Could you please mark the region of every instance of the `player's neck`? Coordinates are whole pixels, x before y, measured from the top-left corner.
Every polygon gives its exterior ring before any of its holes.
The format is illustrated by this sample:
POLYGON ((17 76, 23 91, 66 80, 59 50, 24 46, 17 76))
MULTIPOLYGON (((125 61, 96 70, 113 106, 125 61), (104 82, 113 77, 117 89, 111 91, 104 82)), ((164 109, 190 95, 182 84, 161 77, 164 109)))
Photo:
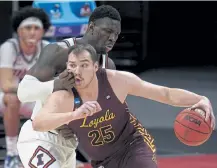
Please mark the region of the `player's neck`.
POLYGON ((77 40, 78 44, 80 43, 81 44, 86 43, 84 44, 88 43, 89 44, 90 42, 90 45, 92 40, 90 39, 92 39, 89 35, 88 33, 84 35, 81 39, 77 40))
POLYGON ((96 76, 95 76, 91 82, 86 88, 82 89, 77 89, 78 92, 82 99, 87 100, 97 100, 98 96, 98 80, 96 76))
POLYGON ((31 55, 35 53, 37 49, 37 45, 30 47, 25 44, 21 39, 20 41, 19 41, 22 52, 27 55, 31 55))

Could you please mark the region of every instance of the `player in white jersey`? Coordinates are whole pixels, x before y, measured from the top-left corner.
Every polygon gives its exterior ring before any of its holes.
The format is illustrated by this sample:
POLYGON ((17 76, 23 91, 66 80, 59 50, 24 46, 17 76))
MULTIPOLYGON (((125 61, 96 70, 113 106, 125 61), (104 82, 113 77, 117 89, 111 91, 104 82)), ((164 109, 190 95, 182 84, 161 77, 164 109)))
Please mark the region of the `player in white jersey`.
MULTIPOLYGON (((98 53, 104 52, 100 59, 100 65, 104 67, 107 63, 107 68, 114 69, 115 67, 111 59, 104 57, 112 48, 116 41, 121 31, 121 18, 119 12, 109 5, 102 5, 94 10, 89 19, 88 29, 82 38, 76 39, 68 39, 56 44, 50 44, 43 49, 40 55, 38 62, 29 70, 24 78, 19 85, 18 94, 19 99, 23 102, 30 102, 37 101, 33 114, 31 118, 33 121, 35 115, 43 105, 44 102, 54 91, 72 88, 74 84, 74 77, 72 73, 68 73, 68 71, 64 71, 66 68, 66 64, 68 57, 68 51, 67 47, 74 45, 87 43, 92 45, 98 53), (60 73, 59 77, 54 80, 52 79, 60 73), (31 89, 33 88, 37 88, 37 90, 31 89)), ((18 149, 20 157, 25 167, 46 167, 47 165, 51 168, 69 167, 64 163, 71 163, 71 167, 75 165, 75 150, 77 146, 77 141, 75 136, 71 132, 66 125, 52 132, 38 132, 33 129, 31 120, 28 120, 23 126, 20 133, 18 143, 18 149), (72 144, 74 144, 74 150, 72 145, 72 144)))
POLYGON ((20 120, 20 116, 21 114, 29 118, 31 115, 34 103, 20 103, 17 96, 17 92, 18 84, 22 79, 26 73, 36 62, 39 57, 42 48, 46 46, 49 42, 42 39, 43 35, 48 29, 50 25, 50 20, 46 13, 41 9, 35 9, 31 7, 25 7, 19 11, 13 16, 12 21, 13 28, 17 35, 17 38, 12 38, 7 40, 1 45, 0 50, 0 83, 1 87, 0 94, 0 110, 3 114, 5 131, 6 137, 6 144, 7 154, 5 162, 5 168, 13 168, 21 166, 16 146, 18 137, 20 120))

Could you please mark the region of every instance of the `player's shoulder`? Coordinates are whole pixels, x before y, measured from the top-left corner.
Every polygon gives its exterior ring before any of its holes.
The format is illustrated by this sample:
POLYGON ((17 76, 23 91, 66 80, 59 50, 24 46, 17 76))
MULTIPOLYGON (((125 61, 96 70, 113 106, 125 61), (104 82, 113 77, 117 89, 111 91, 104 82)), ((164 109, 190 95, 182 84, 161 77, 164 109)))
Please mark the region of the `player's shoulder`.
POLYGON ((106 73, 108 78, 111 79, 123 79, 128 78, 134 76, 134 74, 130 72, 117 70, 106 69, 106 73))
POLYGON ((10 54, 10 57, 14 57, 16 54, 17 52, 18 54, 19 48, 18 43, 16 39, 15 38, 11 38, 2 43, 0 47, 0 51, 1 55, 3 55, 7 54, 9 56, 10 54))
POLYGON ((56 97, 61 96, 61 98, 66 98, 72 95, 71 94, 69 91, 65 90, 58 90, 60 91, 56 91, 52 93, 53 97, 56 97))
POLYGON ((1 44, 1 48, 6 48, 10 47, 10 48, 14 46, 15 45, 17 45, 18 41, 17 43, 17 39, 13 38, 10 38, 8 39, 1 44))
POLYGON ((56 91, 52 93, 49 99, 51 100, 49 101, 56 101, 60 103, 61 103, 67 100, 68 99, 73 97, 73 96, 69 91, 63 90, 58 90, 60 91, 56 91))
POLYGON ((43 59, 50 60, 52 58, 56 58, 56 53, 57 53, 63 50, 64 49, 57 44, 55 43, 49 43, 49 44, 45 46, 41 52, 40 56, 40 60, 41 58, 43 59))
POLYGON ((58 45, 64 48, 69 48, 71 46, 75 45, 75 38, 65 38, 67 39, 63 39, 62 41, 57 42, 58 45))

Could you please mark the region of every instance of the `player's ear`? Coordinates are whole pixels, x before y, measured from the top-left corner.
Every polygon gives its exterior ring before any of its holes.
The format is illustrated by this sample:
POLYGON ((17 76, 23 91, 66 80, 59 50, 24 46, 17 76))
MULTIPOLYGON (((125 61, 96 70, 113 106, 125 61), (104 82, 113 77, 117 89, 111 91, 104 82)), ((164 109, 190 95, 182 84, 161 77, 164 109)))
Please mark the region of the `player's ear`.
POLYGON ((88 26, 88 27, 87 31, 93 32, 94 26, 94 22, 90 22, 88 26))
POLYGON ((94 63, 94 67, 95 71, 98 71, 99 67, 99 65, 98 61, 94 63))

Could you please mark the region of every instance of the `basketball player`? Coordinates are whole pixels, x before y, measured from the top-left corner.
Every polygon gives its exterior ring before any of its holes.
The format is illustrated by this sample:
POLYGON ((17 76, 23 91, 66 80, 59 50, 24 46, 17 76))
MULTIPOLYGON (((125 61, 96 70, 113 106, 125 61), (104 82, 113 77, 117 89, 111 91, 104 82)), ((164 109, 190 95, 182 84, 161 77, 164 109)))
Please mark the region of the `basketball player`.
MULTIPOLYGON (((19 99, 23 102, 28 102, 37 101, 35 109, 34 108, 32 119, 34 116, 41 107, 44 102, 51 93, 57 90, 72 88, 74 84, 74 75, 65 71, 66 67, 66 63, 68 58, 68 49, 63 49, 76 44, 89 43, 95 46, 99 54, 103 51, 109 52, 115 43, 121 30, 121 24, 120 26, 121 18, 119 12, 114 8, 108 5, 102 5, 94 10, 90 17, 87 31, 83 37, 79 39, 72 38, 64 40, 56 44, 51 44, 44 48, 41 53, 38 62, 30 70, 19 85, 18 94, 19 99), (53 80, 54 77, 63 71, 57 79, 53 80), (31 89, 36 88, 38 89, 31 89)), ((58 128, 58 136, 56 131, 43 133, 37 132, 37 138, 30 136, 33 134, 26 134, 27 131, 32 128, 31 125, 24 124, 19 137, 18 148, 19 154, 25 166, 33 165, 38 166, 34 161, 34 157, 35 157, 41 154, 38 150, 39 148, 43 150, 44 154, 53 158, 57 161, 49 166, 56 168, 64 166, 73 165, 75 157, 75 149, 77 146, 77 141, 73 133, 68 131, 68 128, 64 129, 65 127, 58 128), (31 147, 27 153, 21 146, 25 145, 26 143, 31 144, 31 147), (33 157, 33 160, 25 160, 29 157, 26 157, 27 154, 33 157), (63 135, 68 138, 62 138, 63 135)), ((100 64, 105 67, 105 61, 108 68, 115 69, 115 66, 112 60, 100 57, 100 64)), ((46 160, 43 164, 46 165, 46 160)))
MULTIPOLYGON (((69 83, 67 79, 72 77, 66 70, 60 77, 60 79, 56 79, 53 81, 48 81, 53 79, 57 74, 59 74, 65 70, 65 63, 67 60, 67 54, 68 50, 62 48, 67 48, 75 44, 82 44, 84 43, 91 44, 97 51, 99 53, 106 51, 108 53, 113 47, 121 31, 121 18, 119 13, 116 9, 111 6, 107 5, 103 5, 96 8, 90 16, 87 30, 83 37, 79 39, 73 38, 67 39, 60 42, 56 44, 50 44, 45 47, 41 53, 39 59, 35 65, 29 70, 24 78, 19 85, 18 91, 18 95, 19 99, 23 102, 29 102, 37 100, 44 96, 46 94, 51 94, 53 91, 70 88, 74 85, 69 80, 69 83), (33 90, 32 87, 33 83, 37 90, 33 90)), ((109 69, 114 69, 115 65, 111 59, 108 59, 107 65, 109 69)), ((102 60, 102 57, 99 59, 102 60)))
MULTIPOLYGON (((110 70, 99 68, 97 55, 93 48, 89 45, 78 45, 70 48, 67 66, 67 70, 75 75, 75 85, 76 91, 74 88, 68 91, 64 90, 53 93, 48 99, 44 105, 33 119, 32 126, 35 131, 47 131, 52 130, 64 124, 68 124, 71 129, 77 136, 82 147, 91 159, 93 168, 103 167, 108 168, 157 168, 156 160, 154 140, 147 131, 133 115, 129 111, 126 101, 127 95, 133 95, 149 99, 166 104, 179 107, 191 107, 199 103, 208 116, 213 117, 212 106, 207 98, 185 90, 156 85, 143 81, 137 76, 131 73, 122 71, 110 70)), ((28 134, 34 131, 29 130, 28 134)), ((30 147, 30 145, 25 147, 30 147)))
POLYGON ((26 7, 15 13, 12 20, 13 29, 17 33, 17 37, 9 39, 2 44, 0 48, 0 83, 1 87, 0 98, 0 102, 1 112, 3 112, 4 124, 6 136, 6 142, 7 156, 5 162, 5 168, 18 167, 19 161, 16 145, 18 137, 19 128, 20 114, 24 115, 26 117, 30 117, 31 115, 33 104, 21 104, 18 99, 17 94, 18 83, 23 77, 29 68, 30 68, 34 65, 38 58, 42 48, 49 43, 42 39, 45 32, 46 32, 50 25, 49 17, 47 15, 42 9, 35 9, 31 7, 26 7))

